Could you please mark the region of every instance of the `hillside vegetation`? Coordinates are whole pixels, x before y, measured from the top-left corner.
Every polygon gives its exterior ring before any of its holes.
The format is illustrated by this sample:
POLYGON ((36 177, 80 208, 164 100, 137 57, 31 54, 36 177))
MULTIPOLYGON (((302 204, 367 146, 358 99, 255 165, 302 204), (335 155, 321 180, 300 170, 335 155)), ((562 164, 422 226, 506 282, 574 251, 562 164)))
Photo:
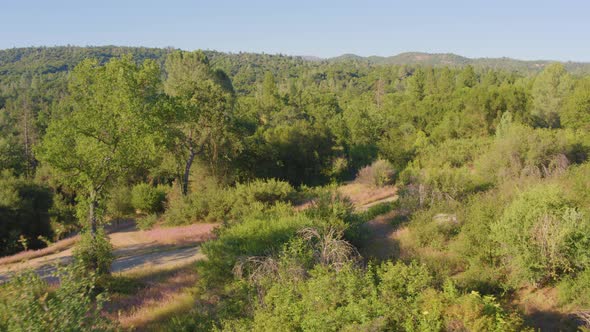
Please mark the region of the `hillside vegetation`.
POLYGON ((53 283, 27 270, 0 286, 0 330, 17 331, 157 330, 186 331, 226 330, 231 331, 491 331, 572 330, 589 328, 590 294, 590 81, 585 64, 514 61, 509 59, 468 59, 454 55, 404 54, 390 58, 344 56, 338 59, 318 60, 279 55, 117 47, 60 47, 0 50, 0 256, 36 249, 78 234, 70 265, 58 268, 53 283), (204 223, 220 225, 198 251, 207 258, 174 270, 112 275, 113 245, 103 228, 129 218, 142 230, 204 223))

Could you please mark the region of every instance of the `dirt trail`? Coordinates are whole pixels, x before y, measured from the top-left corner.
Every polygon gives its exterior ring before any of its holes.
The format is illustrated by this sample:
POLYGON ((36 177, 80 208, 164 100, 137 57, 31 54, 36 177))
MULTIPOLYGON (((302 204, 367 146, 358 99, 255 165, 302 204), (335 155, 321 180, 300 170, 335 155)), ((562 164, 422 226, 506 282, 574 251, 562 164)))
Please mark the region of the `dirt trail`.
POLYGON ((379 203, 386 201, 394 201, 397 197, 397 188, 394 186, 386 186, 377 188, 364 184, 355 182, 351 182, 339 187, 338 190, 342 195, 349 197, 358 210, 362 210, 379 203))
POLYGON ((365 244, 361 249, 361 253, 363 257, 372 258, 376 258, 382 260, 399 256, 400 250, 398 242, 395 238, 396 232, 398 228, 393 224, 393 220, 397 217, 398 211, 391 211, 387 213, 379 216, 374 219, 366 223, 364 226, 368 234, 365 244))
MULTIPOLYGON (((390 258, 396 256, 399 252, 399 247, 394 237, 397 227, 393 225, 393 221, 397 216, 399 212, 393 211, 378 216, 366 223, 364 227, 368 235, 365 244, 361 249, 361 254, 365 257, 384 259, 390 258)), ((375 188, 360 183, 352 182, 343 186, 338 189, 341 194, 349 197, 355 206, 357 211, 365 211, 374 206, 384 203, 393 202, 398 199, 397 191, 397 187, 393 186, 387 186, 379 188, 375 188)))
POLYGON ((204 255, 200 251, 200 246, 189 246, 191 247, 179 248, 174 248, 167 250, 163 248, 156 251, 139 254, 132 251, 127 255, 119 256, 113 263, 111 268, 112 272, 126 272, 133 269, 139 268, 143 268, 147 266, 158 266, 160 269, 170 265, 179 265, 184 264, 204 258, 204 255))
MULTIPOLYGON (((212 238, 212 231, 218 224, 198 224, 169 228, 158 228, 147 231, 140 231, 133 228, 120 231, 109 234, 110 240, 113 246, 115 259, 112 265, 112 272, 123 272, 138 268, 149 266, 165 267, 180 264, 184 264, 201 259, 205 256, 200 253, 199 244, 206 240, 212 238)), ((49 278, 55 270, 57 265, 68 264, 72 259, 73 249, 70 247, 62 251, 20 262, 0 265, 0 282, 8 280, 14 273, 27 269, 35 269, 41 276, 49 278)))

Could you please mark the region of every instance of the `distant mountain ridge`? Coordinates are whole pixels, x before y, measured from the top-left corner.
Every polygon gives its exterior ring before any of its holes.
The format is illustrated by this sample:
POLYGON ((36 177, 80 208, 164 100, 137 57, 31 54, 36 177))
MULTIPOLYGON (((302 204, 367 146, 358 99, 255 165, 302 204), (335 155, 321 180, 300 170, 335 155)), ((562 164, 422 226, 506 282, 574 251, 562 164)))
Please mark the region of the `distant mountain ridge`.
MULTIPOLYGON (((240 59, 241 62, 257 62, 275 59, 277 63, 291 62, 304 63, 311 65, 326 63, 356 62, 366 65, 418 65, 438 67, 459 67, 470 65, 480 69, 499 69, 526 72, 538 72, 551 63, 559 62, 563 63, 567 70, 574 74, 590 73, 590 62, 566 62, 546 60, 520 60, 506 57, 496 58, 470 58, 451 53, 406 52, 391 56, 361 56, 353 54, 345 54, 330 58, 322 58, 311 55, 290 55, 242 52, 233 53, 205 50, 208 56, 219 59, 224 58, 240 59)), ((164 61, 165 57, 174 48, 157 48, 117 46, 56 46, 52 47, 37 47, 15 48, 0 50, 0 74, 24 72, 48 73, 66 71, 72 68, 84 58, 96 58, 102 63, 126 53, 131 53, 137 60, 152 59, 160 62, 164 61)))
POLYGON ((549 64, 558 62, 563 63, 567 70, 574 72, 590 72, 590 62, 582 62, 543 60, 520 60, 506 57, 496 58, 470 58, 451 53, 406 52, 387 57, 381 56, 371 56, 365 57, 352 54, 344 54, 340 56, 325 59, 325 61, 332 62, 358 61, 376 65, 414 65, 458 67, 462 66, 471 65, 475 67, 499 69, 537 71, 549 64))
POLYGON ((353 60, 368 61, 375 64, 416 64, 420 63, 449 64, 457 65, 458 64, 465 64, 471 61, 472 59, 452 53, 436 53, 414 52, 405 52, 391 56, 369 56, 365 57, 352 54, 345 54, 336 57, 325 59, 328 61, 340 61, 353 60))

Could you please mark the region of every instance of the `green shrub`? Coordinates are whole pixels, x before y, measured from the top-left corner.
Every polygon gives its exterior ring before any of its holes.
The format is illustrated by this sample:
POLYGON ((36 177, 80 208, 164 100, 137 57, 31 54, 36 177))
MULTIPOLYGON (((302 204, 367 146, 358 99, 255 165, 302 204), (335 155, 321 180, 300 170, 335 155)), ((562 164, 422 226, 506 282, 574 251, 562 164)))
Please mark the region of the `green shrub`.
POLYGON ((476 137, 478 138, 460 139, 451 139, 425 146, 418 151, 418 155, 415 159, 425 168, 432 168, 439 167, 443 165, 448 165, 454 168, 458 168, 471 165, 482 153, 489 149, 491 139, 484 137, 476 137))
POLYGON ((252 319, 238 319, 223 321, 223 327, 238 331, 261 330, 358 331, 430 331, 453 330, 484 331, 516 331, 522 329, 522 321, 517 315, 507 313, 492 296, 481 296, 476 293, 461 294, 451 285, 446 285, 443 291, 436 288, 427 269, 422 265, 387 262, 376 268, 363 269, 348 265, 337 270, 317 265, 303 278, 297 275, 287 276, 276 282, 270 283, 261 291, 262 297, 255 305, 252 319))
POLYGON ((137 227, 141 230, 147 230, 152 228, 158 221, 158 216, 155 214, 150 214, 137 219, 137 227))
POLYGON ((322 188, 316 192, 316 195, 312 202, 312 205, 303 212, 312 218, 328 221, 334 221, 336 220, 343 221, 348 224, 357 221, 357 217, 354 212, 354 206, 352 202, 349 198, 342 195, 332 188, 328 187, 329 188, 322 188))
POLYGON ((164 204, 166 197, 166 192, 163 188, 159 187, 155 187, 149 184, 145 183, 141 183, 135 186, 134 186, 131 192, 131 202, 134 208, 143 212, 148 213, 155 213, 162 212, 164 208, 164 204))
POLYGON ((276 202, 280 201, 284 202, 289 200, 295 192, 294 188, 287 182, 274 179, 266 179, 262 180, 258 179, 245 184, 238 183, 235 188, 235 194, 239 201, 246 202, 256 201, 265 204, 273 204, 276 202))
POLYGON ((83 233, 74 250, 74 259, 79 265, 84 267, 88 270, 99 275, 104 275, 109 274, 112 262, 114 258, 112 251, 112 246, 103 229, 99 229, 94 237, 88 231, 83 233))
POLYGON ((562 131, 543 129, 535 129, 517 124, 511 124, 497 134, 489 151, 478 158, 475 164, 479 174, 489 182, 496 183, 522 177, 529 177, 542 178, 563 173, 572 162, 580 162, 579 157, 572 153, 577 143, 577 138, 562 131))
POLYGON ((509 198, 502 197, 496 190, 484 193, 471 196, 468 202, 461 208, 459 213, 462 217, 462 223, 460 231, 456 238, 449 245, 449 250, 456 256, 461 258, 466 266, 466 270, 457 277, 457 283, 463 289, 470 289, 479 291, 486 294, 499 294, 504 283, 506 275, 500 264, 500 254, 498 248, 499 244, 490 236, 492 224, 501 218, 509 198))
POLYGON ((132 194, 129 186, 121 185, 114 188, 109 192, 109 196, 106 205, 106 209, 109 215, 115 219, 120 219, 126 216, 132 215, 134 212, 134 204, 132 204, 132 194))
POLYGON ((509 269, 512 273, 514 280, 518 282, 544 283, 552 279, 556 279, 563 275, 581 268, 590 261, 588 247, 589 243, 590 225, 582 215, 564 196, 563 192, 556 185, 539 185, 528 190, 519 195, 507 208, 500 219, 492 225, 492 236, 501 245, 500 250, 509 269))
POLYGON ((421 175, 421 182, 427 187, 427 200, 433 201, 450 200, 456 201, 465 199, 469 195, 488 188, 488 184, 482 181, 472 173, 468 167, 463 166, 459 168, 454 168, 447 164, 441 166, 422 170, 421 175))
POLYGON ((578 274, 565 277, 558 285, 559 297, 561 304, 570 304, 576 306, 586 307, 590 306, 590 268, 586 268, 585 270, 579 272, 578 274))
POLYGON ((453 300, 446 309, 444 318, 446 330, 455 331, 493 331, 497 332, 512 331, 519 331, 523 330, 523 320, 515 313, 509 313, 504 310, 493 296, 483 296, 476 292, 471 293, 460 296, 453 300))
POLYGON ((504 294, 508 288, 505 284, 505 274, 503 270, 494 265, 474 264, 470 264, 466 270, 453 276, 453 279, 456 283, 458 288, 465 290, 471 290, 479 292, 483 294, 492 294, 500 296, 504 294))
POLYGON ((8 331, 108 331, 116 329, 114 324, 101 313, 104 304, 107 300, 107 293, 97 294, 96 284, 97 274, 86 274, 81 267, 75 264, 58 271, 56 276, 60 281, 58 288, 52 289, 34 272, 27 272, 14 277, 7 283, 0 286, 0 329, 8 331))
POLYGON ((222 188, 215 184, 207 184, 185 197, 171 192, 168 197, 168 208, 164 217, 166 224, 173 225, 188 224, 201 221, 214 222, 221 222, 235 220, 256 211, 267 209, 279 202, 288 202, 293 198, 296 192, 291 185, 286 182, 272 179, 268 180, 258 180, 243 184, 238 183, 235 187, 222 188))
POLYGON ((498 244, 490 236, 492 224, 501 218, 507 203, 507 199, 500 196, 497 191, 491 191, 481 194, 472 196, 466 204, 461 208, 463 216, 462 221, 461 231, 454 245, 454 249, 463 257, 473 265, 491 265, 497 260, 498 256, 497 250, 498 244))
POLYGON ((456 212, 457 208, 455 204, 450 203, 446 204, 442 203, 434 206, 426 210, 420 210, 412 215, 409 226, 411 235, 416 242, 421 247, 429 247, 441 249, 447 246, 449 240, 457 235, 461 228, 460 217, 456 212))
POLYGON ((292 211, 283 209, 277 209, 264 214, 264 216, 254 215, 245 218, 242 222, 231 225, 220 230, 216 240, 207 242, 203 245, 203 253, 208 257, 206 261, 199 262, 200 266, 199 272, 202 277, 209 282, 224 280, 231 276, 231 272, 236 262, 239 257, 255 256, 267 254, 277 251, 296 234, 299 229, 315 224, 312 219, 302 214, 294 215, 292 211))
POLYGON ((176 225, 189 224, 197 222, 220 222, 225 220, 229 216, 233 205, 234 199, 232 191, 218 187, 217 185, 206 185, 199 189, 192 192, 186 196, 181 195, 177 190, 171 190, 168 195, 168 205, 164 217, 165 223, 169 225, 176 225))
POLYGON ((379 216, 387 213, 393 210, 397 206, 397 202, 385 202, 370 206, 366 211, 359 213, 359 217, 363 222, 367 222, 379 216))
POLYGON ((198 331, 214 331, 213 318, 209 315, 204 314, 196 310, 192 310, 187 313, 183 313, 173 316, 169 320, 158 326, 162 331, 189 332, 198 331))

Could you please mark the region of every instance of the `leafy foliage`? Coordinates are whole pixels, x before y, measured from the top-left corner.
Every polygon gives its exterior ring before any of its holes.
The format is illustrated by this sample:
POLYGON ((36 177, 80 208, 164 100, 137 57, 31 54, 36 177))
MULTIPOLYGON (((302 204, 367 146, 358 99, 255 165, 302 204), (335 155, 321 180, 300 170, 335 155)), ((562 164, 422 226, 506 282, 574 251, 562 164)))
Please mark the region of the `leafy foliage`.
POLYGON ((577 270, 584 267, 590 261, 587 252, 579 251, 579 245, 588 242, 587 236, 590 226, 581 213, 576 210, 563 196, 562 192, 554 186, 540 186, 529 190, 520 195, 508 206, 501 218, 493 225, 492 230, 494 237, 501 245, 500 250, 506 255, 510 268, 515 275, 515 280, 523 280, 542 283, 551 278, 556 278, 561 274, 577 270))
POLYGON ((46 187, 25 179, 15 177, 8 171, 3 171, 0 176, 0 255, 6 255, 25 249, 36 249, 44 246, 43 242, 38 239, 41 237, 52 238, 53 234, 50 222, 50 217, 49 210, 52 204, 52 194, 46 187))
POLYGON ((149 214, 150 213, 155 213, 163 211, 166 197, 166 192, 163 188, 159 187, 155 187, 149 184, 145 183, 141 183, 133 187, 131 191, 131 201, 133 208, 149 214))
POLYGON ((105 230, 99 230, 94 236, 88 232, 84 233, 74 249, 74 259, 80 267, 83 267, 91 273, 94 273, 99 276, 105 275, 110 273, 111 265, 114 258, 112 251, 112 246, 104 231, 105 230))
POLYGON ((101 314, 101 309, 108 298, 106 293, 97 294, 95 286, 96 276, 92 274, 83 277, 82 267, 76 265, 60 270, 57 275, 60 280, 60 286, 52 290, 35 272, 26 272, 13 278, 10 282, 0 286, 0 326, 3 330, 10 331, 106 331, 114 330, 115 324, 101 314))

